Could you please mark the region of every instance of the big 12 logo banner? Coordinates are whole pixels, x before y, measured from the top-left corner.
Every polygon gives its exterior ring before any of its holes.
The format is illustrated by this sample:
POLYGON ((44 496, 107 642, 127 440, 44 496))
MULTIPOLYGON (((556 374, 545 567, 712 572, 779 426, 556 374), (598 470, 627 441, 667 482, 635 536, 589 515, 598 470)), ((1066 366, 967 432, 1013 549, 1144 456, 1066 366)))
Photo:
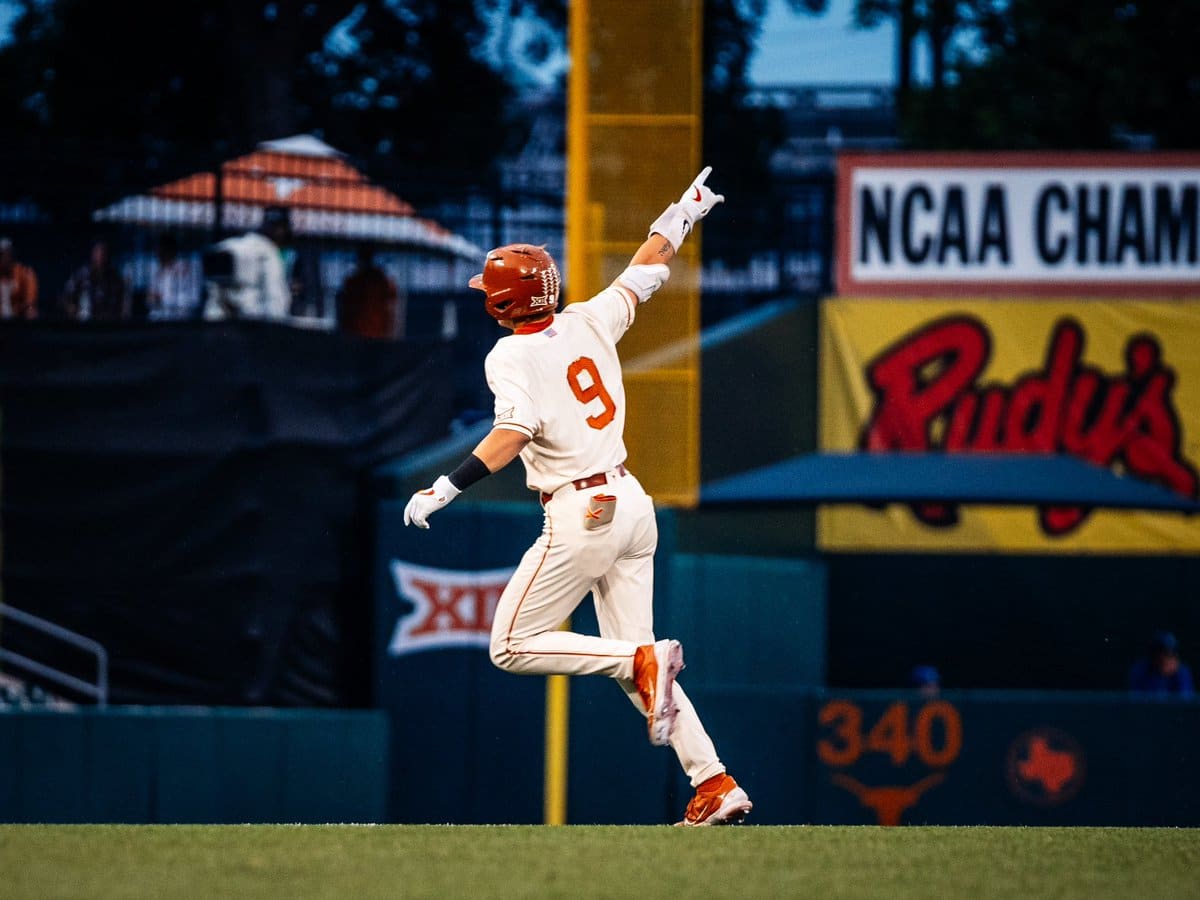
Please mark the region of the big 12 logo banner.
POLYGON ((388 646, 388 656, 398 656, 421 651, 449 648, 488 647, 492 622, 499 599, 515 569, 510 568, 478 571, 450 570, 419 566, 393 559, 389 566, 401 610, 397 617, 388 646))

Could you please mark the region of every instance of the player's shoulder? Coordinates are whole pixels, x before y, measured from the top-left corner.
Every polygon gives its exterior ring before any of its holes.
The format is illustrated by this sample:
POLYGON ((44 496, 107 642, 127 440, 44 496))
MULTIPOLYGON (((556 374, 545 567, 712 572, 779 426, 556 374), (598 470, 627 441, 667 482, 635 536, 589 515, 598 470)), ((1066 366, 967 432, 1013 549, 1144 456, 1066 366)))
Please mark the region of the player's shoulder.
POLYGON ((606 288, 595 295, 584 301, 574 303, 567 306, 564 312, 582 316, 595 316, 597 313, 597 307, 602 304, 609 296, 610 289, 606 288))
POLYGON ((589 328, 594 328, 597 324, 605 321, 606 315, 606 306, 612 302, 613 297, 607 289, 588 300, 571 304, 559 316, 569 316, 576 321, 587 322, 589 328))
POLYGON ((531 344, 529 339, 532 335, 524 334, 508 333, 497 340, 489 354, 501 357, 522 355, 527 352, 531 344))
POLYGON ((625 291, 614 286, 610 286, 587 301, 574 304, 567 309, 574 313, 577 322, 584 326, 583 331, 607 343, 616 341, 632 323, 635 309, 635 304, 625 291))
POLYGON ((510 344, 505 343, 511 341, 511 336, 505 336, 496 341, 492 348, 485 356, 485 365, 489 366, 501 363, 510 356, 510 344))
POLYGON ((485 365, 488 369, 516 365, 528 357, 530 350, 529 344, 522 335, 509 334, 498 339, 485 358, 485 365))

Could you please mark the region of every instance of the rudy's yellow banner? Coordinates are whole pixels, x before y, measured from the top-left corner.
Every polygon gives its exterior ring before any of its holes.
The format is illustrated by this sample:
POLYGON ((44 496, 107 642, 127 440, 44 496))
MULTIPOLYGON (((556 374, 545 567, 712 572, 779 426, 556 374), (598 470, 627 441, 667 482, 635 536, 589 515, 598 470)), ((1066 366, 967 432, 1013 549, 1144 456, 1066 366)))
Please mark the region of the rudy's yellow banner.
MULTIPOLYGON (((820 447, 826 452, 1065 454, 1194 499, 1200 495, 1200 301, 892 300, 833 298, 823 304, 821 322, 820 447)), ((871 508, 851 505, 823 506, 818 513, 818 539, 821 549, 851 551, 955 551, 1173 553, 1200 553, 1200 518, 1172 512, 1148 512, 1072 506, 1006 507, 963 505, 943 501, 871 508)))

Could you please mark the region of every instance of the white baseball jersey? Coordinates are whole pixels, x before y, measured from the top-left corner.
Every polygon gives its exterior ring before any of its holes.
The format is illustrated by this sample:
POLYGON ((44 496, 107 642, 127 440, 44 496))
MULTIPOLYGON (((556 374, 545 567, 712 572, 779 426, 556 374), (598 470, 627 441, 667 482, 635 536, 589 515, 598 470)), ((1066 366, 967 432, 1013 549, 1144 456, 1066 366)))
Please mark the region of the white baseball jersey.
MULTIPOLYGON (((653 642, 653 559, 658 537, 653 503, 633 474, 612 471, 624 460, 625 394, 615 345, 634 321, 638 301, 645 301, 666 278, 666 266, 626 269, 620 287, 611 286, 587 302, 570 305, 541 331, 513 334, 499 340, 484 364, 488 382, 496 398, 495 426, 532 436, 522 453, 529 487, 555 496, 544 504, 544 531, 525 555, 497 604, 489 651, 494 664, 509 672, 531 674, 604 675, 616 678, 633 705, 646 715, 632 676, 636 647, 653 642), (593 594, 601 636, 558 630, 589 591, 593 594), (615 504, 612 521, 596 528, 588 525, 590 499, 602 494, 615 504), (602 472, 610 475, 604 486, 577 491, 567 487, 572 481, 602 472)), ((673 694, 678 710, 670 742, 694 787, 725 769, 682 686, 677 683, 673 694)))
POLYGON ((624 440, 625 396, 616 344, 634 321, 637 302, 630 290, 612 285, 588 301, 570 305, 545 328, 529 333, 514 333, 499 340, 485 361, 486 378, 495 398, 494 426, 523 433, 532 438, 520 454, 526 469, 528 487, 550 494, 571 481, 614 468, 626 460, 624 440))

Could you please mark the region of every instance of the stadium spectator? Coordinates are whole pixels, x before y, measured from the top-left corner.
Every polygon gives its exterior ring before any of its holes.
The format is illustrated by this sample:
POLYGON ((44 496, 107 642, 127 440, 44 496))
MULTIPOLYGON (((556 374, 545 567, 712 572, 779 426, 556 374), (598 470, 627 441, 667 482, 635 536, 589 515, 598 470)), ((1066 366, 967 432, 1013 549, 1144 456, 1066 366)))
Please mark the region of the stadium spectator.
POLYGON ((88 262, 74 273, 68 280, 62 292, 61 305, 66 316, 79 321, 124 319, 130 316, 132 299, 125 280, 112 261, 108 242, 98 239, 92 244, 88 262))
POLYGON ((1177 638, 1170 631, 1160 631, 1153 636, 1144 656, 1136 661, 1130 668, 1128 684, 1131 692, 1144 695, 1190 697, 1194 696, 1194 687, 1191 669, 1179 658, 1177 638))
POLYGON ((191 263, 179 257, 179 244, 176 236, 168 231, 159 238, 156 255, 156 261, 148 294, 149 318, 156 321, 189 319, 196 315, 199 299, 195 275, 191 263))
POLYGON ((285 320, 289 317, 292 299, 284 256, 293 239, 290 209, 274 205, 264 211, 262 224, 258 230, 221 241, 205 254, 205 276, 209 280, 208 299, 205 308, 205 318, 212 320, 243 318, 285 320))
POLYGON ((324 310, 320 254, 311 247, 286 246, 281 252, 288 283, 291 300, 289 316, 308 327, 335 327, 331 324, 322 323, 324 310))
POLYGON ((923 697, 936 697, 940 692, 940 674, 934 666, 927 664, 921 664, 913 667, 910 673, 909 683, 911 688, 915 690, 923 697))
POLYGON ((37 317, 38 282, 35 274, 31 268, 16 261, 12 241, 4 236, 0 241, 0 319, 33 319, 37 317))
POLYGON ((403 336, 403 325, 400 313, 401 307, 396 285, 374 261, 374 248, 368 244, 359 246, 357 265, 344 281, 338 295, 338 323, 341 330, 367 338, 390 339, 403 336))

